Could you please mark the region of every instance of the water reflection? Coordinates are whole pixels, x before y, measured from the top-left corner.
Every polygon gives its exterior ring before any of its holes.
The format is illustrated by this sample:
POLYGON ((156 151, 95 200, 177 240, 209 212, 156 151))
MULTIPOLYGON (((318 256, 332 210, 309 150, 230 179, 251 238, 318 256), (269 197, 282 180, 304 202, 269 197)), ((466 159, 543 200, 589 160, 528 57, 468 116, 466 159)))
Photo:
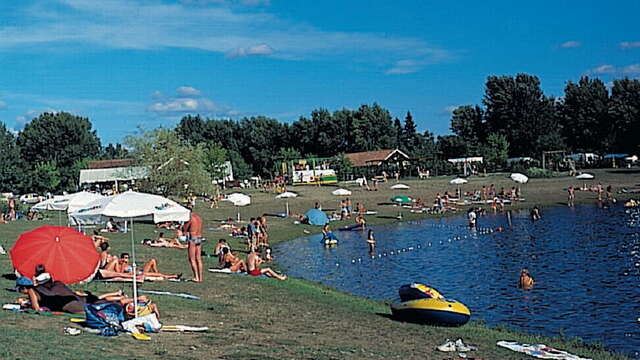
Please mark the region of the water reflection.
POLYGON ((638 210, 626 210, 619 206, 604 208, 584 205, 573 208, 556 207, 543 209, 541 221, 531 222, 528 211, 512 212, 510 227, 504 214, 479 217, 477 232, 469 229, 463 216, 403 223, 375 228, 376 250, 369 255, 365 232, 339 232, 340 245, 326 250, 322 245, 320 235, 297 239, 277 247, 279 262, 286 268, 289 275, 322 282, 348 292, 376 299, 395 299, 399 285, 415 281, 431 285, 450 297, 460 300, 471 309, 475 319, 482 318, 490 324, 502 323, 523 330, 554 335, 561 333, 603 343, 613 349, 640 357, 636 352, 640 347, 640 303, 637 298, 640 293, 640 216, 638 210), (517 287, 521 268, 528 268, 535 280, 534 288, 526 291, 517 287), (501 225, 503 232, 492 231, 501 225))

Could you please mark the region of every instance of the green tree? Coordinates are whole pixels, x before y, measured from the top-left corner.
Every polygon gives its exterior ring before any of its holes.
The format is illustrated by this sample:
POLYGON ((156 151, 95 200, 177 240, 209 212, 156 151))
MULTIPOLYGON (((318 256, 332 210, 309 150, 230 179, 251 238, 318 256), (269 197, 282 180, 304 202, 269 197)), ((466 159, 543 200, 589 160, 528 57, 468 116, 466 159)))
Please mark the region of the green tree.
POLYGON ((351 162, 348 158, 344 156, 344 153, 341 153, 333 157, 332 157, 329 163, 330 167, 335 170, 336 174, 340 180, 346 180, 347 175, 351 174, 353 167, 351 162))
POLYGON ((125 139, 125 143, 132 149, 132 154, 138 165, 149 168, 149 175, 147 179, 140 182, 140 186, 143 191, 160 194, 164 196, 184 196, 192 192, 197 194, 212 193, 212 179, 207 167, 212 165, 206 155, 206 147, 202 144, 193 145, 182 140, 173 131, 159 128, 151 131, 143 131, 137 136, 130 136, 125 139))
POLYGON ((566 144, 574 151, 582 152, 605 151, 607 147, 606 139, 611 130, 608 111, 609 107, 609 94, 603 82, 599 79, 591 79, 582 76, 578 83, 568 82, 564 91, 564 100, 559 104, 562 127, 562 135, 566 140, 566 144))
POLYGON ((270 173, 274 167, 275 158, 278 150, 285 145, 288 137, 288 126, 280 123, 274 119, 258 116, 260 117, 243 118, 240 123, 240 133, 241 153, 244 159, 252 166, 255 173, 265 175, 270 173))
POLYGON ((203 119, 198 115, 194 116, 192 115, 188 115, 183 117, 175 129, 176 134, 182 139, 192 144, 199 144, 204 142, 207 140, 204 136, 205 132, 205 123, 203 119))
POLYGON ((610 142, 614 145, 612 150, 635 154, 640 151, 640 80, 625 79, 614 80, 611 96, 611 100, 609 110, 609 114, 611 118, 611 138, 610 142))
POLYGON ((371 106, 363 105, 354 113, 353 128, 354 151, 368 151, 394 148, 396 138, 396 134, 389 111, 375 103, 371 106))
POLYGON ((226 150, 222 148, 217 144, 213 143, 209 143, 203 150, 203 159, 205 168, 208 172, 211 179, 216 180, 220 180, 224 178, 225 174, 225 169, 224 165, 227 160, 227 154, 226 150))
POLYGON ((239 151, 240 147, 238 142, 241 137, 240 131, 241 131, 240 127, 237 122, 230 120, 206 120, 204 128, 204 135, 205 141, 219 144, 224 149, 228 151, 239 151))
POLYGON ((126 159, 129 155, 128 150, 119 143, 114 144, 110 143, 102 150, 101 159, 107 160, 116 159, 126 159))
POLYGON ((420 146, 421 140, 417 131, 417 127, 410 112, 407 112, 405 119, 404 127, 402 130, 401 142, 403 146, 405 151, 412 155, 414 155, 420 146))
POLYGON ((506 163, 509 152, 509 144, 505 135, 492 133, 487 136, 486 144, 480 147, 480 152, 484 159, 487 168, 491 170, 495 170, 503 167, 506 163))
POLYGON ((518 156, 528 156, 536 154, 545 149, 536 148, 536 141, 541 135, 559 131, 555 110, 555 100, 545 97, 541 89, 539 79, 535 76, 524 74, 519 74, 514 77, 506 76, 490 76, 486 83, 485 95, 483 101, 485 105, 485 116, 487 132, 505 135, 509 143, 512 154, 518 156))
POLYGON ((27 124, 18 136, 17 141, 22 157, 30 168, 35 168, 37 164, 43 163, 56 164, 60 174, 60 184, 47 190, 64 190, 75 189, 78 180, 71 170, 76 160, 88 157, 96 157, 100 151, 100 142, 90 121, 86 118, 75 116, 65 112, 58 113, 44 113, 27 124))
POLYGON ((451 130, 456 134, 462 137, 469 146, 470 155, 477 153, 482 142, 484 142, 484 111, 479 106, 465 105, 458 107, 453 111, 451 121, 451 130))
POLYGON ((402 150, 402 151, 406 151, 406 149, 404 145, 403 144, 403 127, 400 119, 396 117, 394 120, 394 127, 396 134, 395 148, 398 148, 402 150))
POLYGON ((467 145, 462 137, 455 135, 446 135, 444 136, 438 136, 437 141, 437 149, 441 154, 443 159, 463 157, 467 155, 467 145))
POLYGON ((15 136, 6 128, 5 123, 0 123, 0 148, 3 151, 0 151, 0 192, 9 192, 18 190, 22 178, 20 175, 22 172, 20 152, 16 144, 15 136))
POLYGON ((57 188, 61 181, 61 176, 56 164, 50 162, 37 163, 31 172, 30 170, 29 181, 29 187, 30 191, 40 193, 45 193, 57 188))
POLYGON ((231 150, 232 151, 227 151, 227 159, 231 162, 234 174, 234 179, 247 179, 253 175, 253 171, 251 165, 247 164, 239 152, 231 150))

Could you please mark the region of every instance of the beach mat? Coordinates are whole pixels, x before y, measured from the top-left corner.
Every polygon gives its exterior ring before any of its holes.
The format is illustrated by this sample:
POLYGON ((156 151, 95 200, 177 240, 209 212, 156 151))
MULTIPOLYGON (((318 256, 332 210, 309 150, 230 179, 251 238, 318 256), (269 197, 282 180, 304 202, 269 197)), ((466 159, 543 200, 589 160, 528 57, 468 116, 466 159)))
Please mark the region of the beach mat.
POLYGON ((564 351, 549 347, 543 344, 525 344, 517 342, 503 341, 498 341, 497 345, 511 350, 517 352, 523 353, 537 358, 544 359, 567 360, 593 360, 588 358, 583 358, 564 351))
POLYGON ((160 329, 160 331, 165 332, 205 332, 209 330, 209 328, 207 327, 198 327, 182 325, 163 325, 160 329))

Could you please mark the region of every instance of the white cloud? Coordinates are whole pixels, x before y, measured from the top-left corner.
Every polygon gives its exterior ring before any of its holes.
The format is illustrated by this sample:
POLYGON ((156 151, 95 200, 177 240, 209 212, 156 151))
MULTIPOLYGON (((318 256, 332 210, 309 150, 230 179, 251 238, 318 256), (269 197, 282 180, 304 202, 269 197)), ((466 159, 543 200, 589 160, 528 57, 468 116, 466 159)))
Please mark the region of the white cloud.
POLYGON ((186 86, 181 86, 176 89, 177 94, 181 96, 201 96, 202 94, 199 90, 192 87, 186 86))
POLYGON ((620 43, 620 47, 624 49, 629 49, 636 48, 640 47, 640 41, 630 42, 626 42, 626 41, 620 43))
POLYGON ((8 107, 7 103, 3 101, 0 100, 0 110, 6 110, 8 107))
POLYGON ((640 63, 638 64, 633 64, 621 67, 617 67, 613 65, 608 64, 602 65, 590 70, 586 71, 586 75, 600 75, 623 76, 632 76, 640 74, 640 63))
POLYGON ((395 62, 391 68, 386 71, 386 74, 407 74, 414 73, 420 71, 422 67, 421 63, 415 60, 400 60, 395 62))
POLYGON ((44 113, 56 113, 60 111, 49 108, 43 108, 45 109, 33 110, 35 109, 28 110, 25 114, 17 116, 14 125, 14 131, 21 131, 25 126, 27 124, 35 118, 44 113))
POLYGON ((452 114, 454 110, 455 110, 461 105, 449 105, 451 106, 446 106, 443 110, 443 112, 448 114, 452 114))
POLYGON ((274 51, 273 48, 266 44, 262 44, 258 45, 245 48, 242 47, 234 49, 226 54, 226 56, 231 58, 253 56, 264 56, 273 54, 274 51))
MULTIPOLYGON (((304 23, 280 18, 263 10, 258 11, 251 8, 238 9, 232 6, 221 6, 219 2, 193 0, 188 3, 167 3, 160 0, 117 0, 105 1, 83 0, 53 0, 49 2, 39 2, 13 14, 20 25, 0 25, 0 50, 10 48, 23 49, 28 48, 38 52, 59 49, 61 44, 74 46, 121 49, 151 50, 172 48, 195 49, 239 56, 260 55, 295 60, 314 58, 341 57, 350 61, 390 64, 399 59, 414 59, 424 65, 449 60, 452 56, 450 52, 433 46, 421 38, 362 32, 343 32, 320 29, 304 23)), ((416 66, 403 65, 401 60, 388 72, 394 74, 416 72, 416 66)), ((244 0, 248 3, 264 5, 268 2, 257 0, 244 0)))
POLYGON ((582 43, 578 41, 566 41, 559 46, 562 48, 576 48, 582 46, 582 43))
POLYGON ((154 92, 152 96, 153 101, 147 108, 147 110, 161 116, 174 116, 178 114, 200 114, 210 116, 233 116, 239 113, 225 105, 218 104, 212 100, 203 96, 200 90, 190 87, 182 86, 177 88, 175 96, 164 96, 158 91, 154 92))

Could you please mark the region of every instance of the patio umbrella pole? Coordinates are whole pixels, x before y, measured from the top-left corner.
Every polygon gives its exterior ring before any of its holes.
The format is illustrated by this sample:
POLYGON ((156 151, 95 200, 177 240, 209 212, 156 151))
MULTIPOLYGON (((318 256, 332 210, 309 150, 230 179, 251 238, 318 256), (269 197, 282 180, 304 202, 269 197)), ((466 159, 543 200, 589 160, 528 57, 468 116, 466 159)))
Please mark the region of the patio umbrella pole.
POLYGON ((289 216, 289 208, 288 199, 286 202, 286 215, 289 216))
POLYGON ((136 318, 138 317, 137 304, 137 269, 136 262, 135 247, 134 240, 133 221, 134 220, 130 219, 131 224, 130 229, 131 234, 132 256, 133 261, 132 265, 133 279, 133 288, 134 310, 134 317, 136 318))

